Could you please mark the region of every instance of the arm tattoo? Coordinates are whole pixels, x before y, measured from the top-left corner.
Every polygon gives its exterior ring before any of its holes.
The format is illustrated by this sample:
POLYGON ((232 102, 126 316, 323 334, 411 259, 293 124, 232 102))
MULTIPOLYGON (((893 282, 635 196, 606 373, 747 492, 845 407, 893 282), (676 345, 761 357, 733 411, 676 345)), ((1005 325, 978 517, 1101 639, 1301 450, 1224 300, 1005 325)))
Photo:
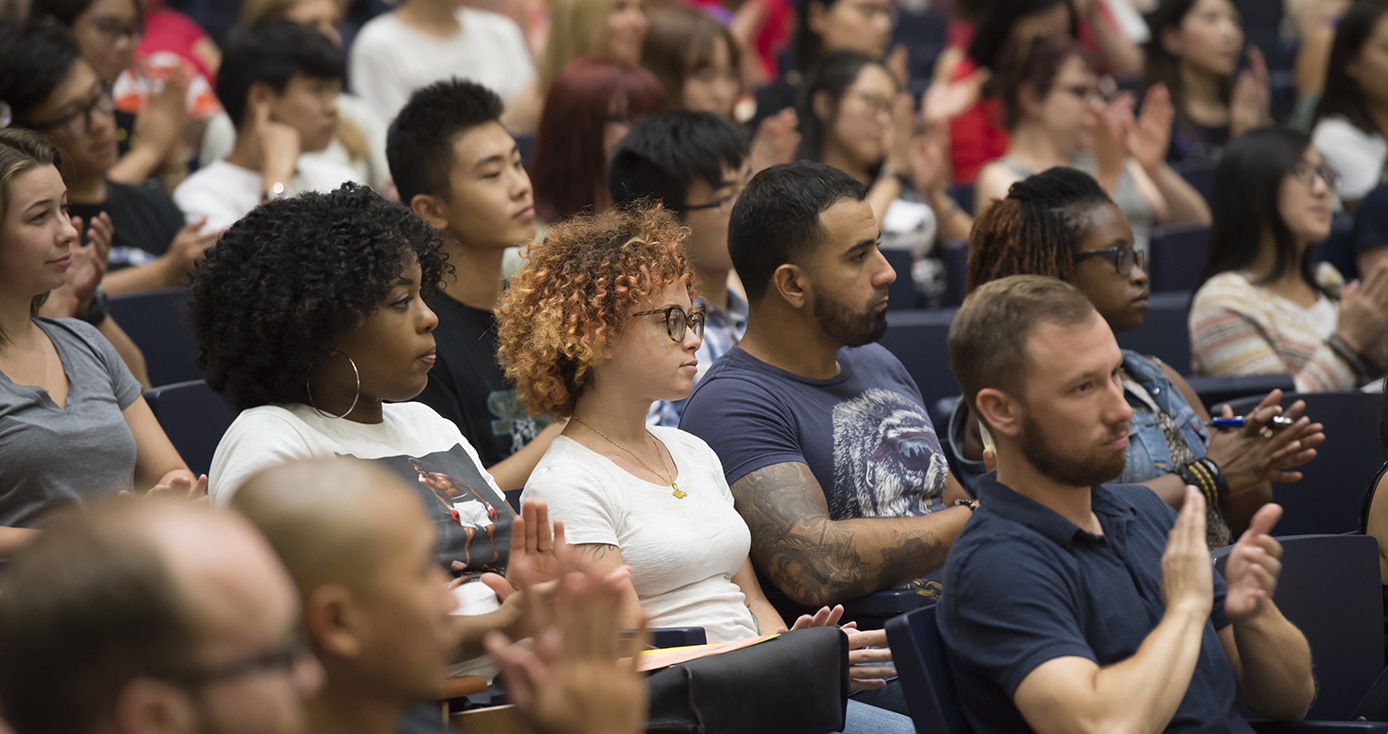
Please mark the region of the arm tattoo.
POLYGON ((745 603, 744 605, 748 610, 752 617, 754 629, 757 635, 761 635, 761 630, 760 621, 755 612, 750 605, 745 603))
POLYGON ((580 560, 585 559, 595 561, 602 561, 609 553, 620 550, 618 546, 609 544, 595 543, 589 544, 579 544, 574 547, 577 552, 576 560, 580 560))

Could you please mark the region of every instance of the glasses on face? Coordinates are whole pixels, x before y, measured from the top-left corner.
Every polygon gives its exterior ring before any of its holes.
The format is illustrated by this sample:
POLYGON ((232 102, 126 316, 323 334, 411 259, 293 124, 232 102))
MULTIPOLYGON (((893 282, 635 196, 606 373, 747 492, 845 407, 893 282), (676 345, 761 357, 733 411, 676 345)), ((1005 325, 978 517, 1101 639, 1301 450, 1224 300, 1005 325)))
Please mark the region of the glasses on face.
POLYGON ((1314 186, 1315 181, 1319 179, 1325 182, 1328 188, 1333 190, 1338 187, 1340 179, 1339 174, 1328 165, 1323 163, 1315 167, 1304 160, 1298 162, 1292 171, 1292 177, 1299 182, 1309 187, 1314 186))
POLYGON ((700 307, 687 314, 681 306, 671 306, 664 309, 645 311, 632 314, 632 318, 658 314, 663 315, 667 333, 671 340, 677 342, 683 341, 687 331, 692 329, 697 337, 702 340, 707 312, 706 308, 700 307))
POLYGON ((143 28, 137 22, 125 22, 113 17, 102 17, 94 20, 92 25, 109 43, 114 44, 124 40, 135 43, 143 36, 143 28))
POLYGON ((853 96, 860 100, 870 108, 874 113, 885 114, 891 114, 893 110, 893 99, 870 94, 862 92, 853 92, 853 96))
POLYGON ((1118 274, 1124 277, 1130 276, 1135 266, 1145 270, 1146 266, 1146 253, 1135 249, 1129 245, 1121 245, 1113 247, 1078 253, 1073 258, 1076 263, 1094 257, 1110 257, 1118 274))
POLYGON ((294 674, 312 655, 305 641, 297 635, 284 647, 277 650, 260 653, 223 663, 210 665, 198 670, 191 670, 168 676, 170 680, 189 687, 196 687, 243 678, 264 673, 294 674))
POLYGON ((80 139, 86 135, 91 126, 93 111, 99 111, 108 117, 113 115, 115 108, 113 96, 109 87, 102 84, 99 92, 84 104, 82 108, 51 122, 30 124, 29 128, 40 131, 62 127, 66 128, 70 136, 75 140, 80 139))

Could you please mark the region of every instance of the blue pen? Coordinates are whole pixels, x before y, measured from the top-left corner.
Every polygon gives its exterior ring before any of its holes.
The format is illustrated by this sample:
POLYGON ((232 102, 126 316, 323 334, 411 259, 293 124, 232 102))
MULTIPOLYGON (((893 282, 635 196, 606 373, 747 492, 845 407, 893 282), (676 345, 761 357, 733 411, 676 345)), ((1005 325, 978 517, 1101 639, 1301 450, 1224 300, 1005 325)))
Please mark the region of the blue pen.
MULTIPOLYGON (((1206 423, 1209 427, 1222 430, 1242 428, 1246 421, 1245 417, 1232 417, 1228 418, 1216 418, 1206 423)), ((1280 415, 1273 417, 1266 427, 1274 431, 1277 431, 1290 426, 1295 422, 1291 419, 1280 415)))

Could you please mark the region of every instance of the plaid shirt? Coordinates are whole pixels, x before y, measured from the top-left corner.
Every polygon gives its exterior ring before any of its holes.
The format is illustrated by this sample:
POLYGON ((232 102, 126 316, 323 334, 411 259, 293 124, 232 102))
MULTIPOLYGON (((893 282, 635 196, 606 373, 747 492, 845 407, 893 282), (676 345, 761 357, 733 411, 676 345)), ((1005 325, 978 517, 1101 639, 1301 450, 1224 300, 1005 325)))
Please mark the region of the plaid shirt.
MULTIPOLYGON (((698 363, 695 384, 701 379, 711 364, 738 344, 745 331, 748 319, 748 303, 737 294, 728 290, 728 309, 720 309, 701 298, 695 303, 705 305, 708 309, 702 343, 696 353, 698 363)), ((653 426, 678 427, 679 420, 687 401, 687 397, 676 401, 658 401, 652 404, 647 414, 647 424, 653 426)))

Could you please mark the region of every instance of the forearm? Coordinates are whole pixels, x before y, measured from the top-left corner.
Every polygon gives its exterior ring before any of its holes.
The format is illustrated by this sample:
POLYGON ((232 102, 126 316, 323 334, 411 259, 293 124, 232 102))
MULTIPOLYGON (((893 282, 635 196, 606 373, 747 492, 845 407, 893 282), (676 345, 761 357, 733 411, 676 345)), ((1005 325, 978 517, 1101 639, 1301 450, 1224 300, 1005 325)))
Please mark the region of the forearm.
POLYGON ((1239 696, 1245 704, 1267 717, 1282 720, 1299 720, 1305 717, 1314 697, 1315 690, 1309 646, 1303 634, 1283 616, 1270 599, 1254 618, 1234 623, 1233 628, 1240 659, 1237 675, 1239 696))
POLYGON ((1100 0, 1094 0, 1093 10, 1088 20, 1108 69, 1115 77, 1132 79, 1141 75, 1144 61, 1142 49, 1118 28, 1114 27, 1099 9, 1100 0))
POLYGON ((968 239, 973 225, 973 218, 953 201, 943 189, 926 195, 927 202, 936 215, 937 223, 938 240, 945 243, 968 239))
POLYGON ((146 361, 141 350, 120 327, 113 317, 108 316, 97 328, 100 332, 113 346, 131 373, 140 384, 143 390, 149 390, 152 386, 148 373, 146 361))
POLYGON ((895 174, 884 171, 868 190, 866 199, 871 207, 877 224, 880 228, 885 217, 887 210, 893 201, 900 196, 902 189, 902 184, 895 174))
POLYGON ((478 615, 453 615, 452 620, 452 629, 455 645, 454 662, 459 662, 480 656, 486 652, 483 645, 483 640, 490 631, 507 632, 515 623, 514 616, 501 609, 487 613, 478 615))
POLYGON ((758 635, 771 634, 784 627, 790 626, 763 596, 760 600, 748 600, 746 605, 753 616, 758 635))
POLYGON ((116 164, 106 173, 108 179, 115 181, 135 185, 143 184, 147 180, 158 170, 164 158, 164 153, 159 150, 147 145, 138 145, 118 160, 116 164))
POLYGON ((1161 224, 1180 225, 1194 224, 1209 225, 1212 221, 1212 216, 1208 205, 1201 194, 1168 165, 1163 163, 1154 171, 1150 171, 1149 175, 1165 199, 1168 210, 1168 219, 1161 224))
POLYGON ((554 439, 564 429, 565 421, 560 421, 550 425, 533 440, 520 450, 503 460, 489 467, 488 471, 501 489, 506 490, 521 489, 554 439))
POLYGON ((0 558, 8 558, 13 556, 29 543, 36 539, 41 531, 36 529, 0 526, 0 558))
POLYGON ((162 256, 144 265, 128 267, 107 273, 102 280, 102 287, 110 296, 122 295, 147 291, 176 286, 184 273, 175 273, 167 256, 162 256))

